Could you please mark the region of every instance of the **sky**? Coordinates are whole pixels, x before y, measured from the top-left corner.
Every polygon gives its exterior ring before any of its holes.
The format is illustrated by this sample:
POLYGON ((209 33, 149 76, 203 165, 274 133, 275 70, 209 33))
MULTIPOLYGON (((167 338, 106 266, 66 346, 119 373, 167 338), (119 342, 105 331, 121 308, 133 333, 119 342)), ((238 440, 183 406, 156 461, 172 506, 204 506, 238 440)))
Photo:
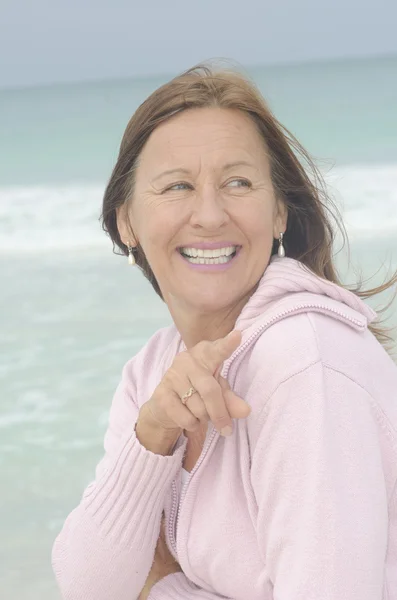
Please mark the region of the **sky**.
POLYGON ((176 73, 206 59, 224 57, 249 66, 389 54, 397 54, 397 0, 391 0, 200 0, 194 2, 187 0, 64 0, 0 0, 0 87, 10 87, 76 81, 176 73))

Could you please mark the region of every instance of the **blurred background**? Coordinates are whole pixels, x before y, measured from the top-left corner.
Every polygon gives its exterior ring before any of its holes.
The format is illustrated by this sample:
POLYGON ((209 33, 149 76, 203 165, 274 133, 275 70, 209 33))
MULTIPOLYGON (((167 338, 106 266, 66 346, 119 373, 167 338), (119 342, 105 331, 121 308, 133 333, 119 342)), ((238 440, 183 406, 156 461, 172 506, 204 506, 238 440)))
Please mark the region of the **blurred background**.
MULTIPOLYGON (((0 599, 51 600, 59 597, 50 566, 51 546, 67 514, 77 505, 100 457, 111 399, 124 365, 156 329, 171 322, 165 308, 139 272, 128 267, 126 258, 115 256, 98 220, 104 188, 116 158, 122 133, 132 113, 154 89, 179 72, 203 60, 220 57, 237 61, 258 85, 278 118, 293 132, 319 162, 331 191, 341 210, 350 236, 352 265, 367 277, 375 275, 366 285, 376 286, 397 268, 397 4, 392 0, 278 0, 272 3, 256 0, 203 0, 197 5, 185 1, 151 2, 72 0, 65 2, 50 0, 2 0, 0 7, 0 373, 0 599)), ((347 263, 346 251, 336 258, 347 283, 354 283, 355 272, 347 263)), ((396 324, 396 305, 389 310, 390 324, 396 324)), ((381 296, 371 303, 376 308, 389 299, 381 296)))

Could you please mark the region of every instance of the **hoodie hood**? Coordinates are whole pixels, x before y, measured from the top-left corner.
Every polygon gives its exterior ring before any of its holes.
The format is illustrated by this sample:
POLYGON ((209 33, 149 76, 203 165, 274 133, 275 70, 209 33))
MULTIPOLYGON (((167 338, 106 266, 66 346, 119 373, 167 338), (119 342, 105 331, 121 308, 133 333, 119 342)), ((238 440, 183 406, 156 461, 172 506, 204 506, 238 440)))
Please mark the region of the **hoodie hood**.
POLYGON ((244 332, 251 328, 255 324, 266 314, 289 307, 287 313, 300 312, 320 311, 340 320, 346 321, 349 325, 354 326, 355 320, 361 330, 377 318, 376 312, 366 304, 354 293, 318 276, 308 269, 303 263, 291 258, 273 256, 255 292, 243 309, 236 323, 236 328, 244 332))

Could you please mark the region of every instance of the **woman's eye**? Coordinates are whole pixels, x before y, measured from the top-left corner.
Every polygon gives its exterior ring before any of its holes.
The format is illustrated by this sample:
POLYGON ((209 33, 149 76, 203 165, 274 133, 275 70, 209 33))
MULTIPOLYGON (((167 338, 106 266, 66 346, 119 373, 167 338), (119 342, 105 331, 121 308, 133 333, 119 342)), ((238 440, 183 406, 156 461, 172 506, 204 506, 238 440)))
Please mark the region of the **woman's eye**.
POLYGON ((184 182, 179 182, 167 188, 165 191, 170 191, 179 190, 190 189, 191 187, 190 185, 184 182))
POLYGON ((243 179, 236 179, 229 181, 227 184, 228 187, 251 187, 251 183, 247 180, 243 179))

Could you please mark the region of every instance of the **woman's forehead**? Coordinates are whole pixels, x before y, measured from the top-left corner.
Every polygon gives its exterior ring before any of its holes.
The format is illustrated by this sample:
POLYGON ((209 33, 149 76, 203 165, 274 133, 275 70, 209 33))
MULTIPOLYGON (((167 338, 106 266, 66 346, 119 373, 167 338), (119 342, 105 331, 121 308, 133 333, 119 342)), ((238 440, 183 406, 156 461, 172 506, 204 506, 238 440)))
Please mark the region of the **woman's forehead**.
POLYGON ((266 152, 264 142, 256 127, 249 117, 238 111, 230 111, 215 109, 201 109, 193 111, 187 111, 171 119, 157 128, 152 134, 142 152, 140 163, 142 167, 150 168, 154 166, 160 171, 169 170, 180 167, 198 158, 215 166, 219 169, 227 169, 230 165, 241 166, 257 165, 258 161, 262 161, 266 152))
POLYGON ((199 109, 192 109, 184 111, 174 116, 158 126, 153 132, 149 139, 154 137, 157 143, 161 141, 168 143, 172 142, 181 143, 192 136, 202 139, 216 137, 219 135, 226 137, 240 136, 243 131, 245 136, 261 137, 256 127, 251 118, 242 111, 234 109, 212 108, 201 108, 199 109))

